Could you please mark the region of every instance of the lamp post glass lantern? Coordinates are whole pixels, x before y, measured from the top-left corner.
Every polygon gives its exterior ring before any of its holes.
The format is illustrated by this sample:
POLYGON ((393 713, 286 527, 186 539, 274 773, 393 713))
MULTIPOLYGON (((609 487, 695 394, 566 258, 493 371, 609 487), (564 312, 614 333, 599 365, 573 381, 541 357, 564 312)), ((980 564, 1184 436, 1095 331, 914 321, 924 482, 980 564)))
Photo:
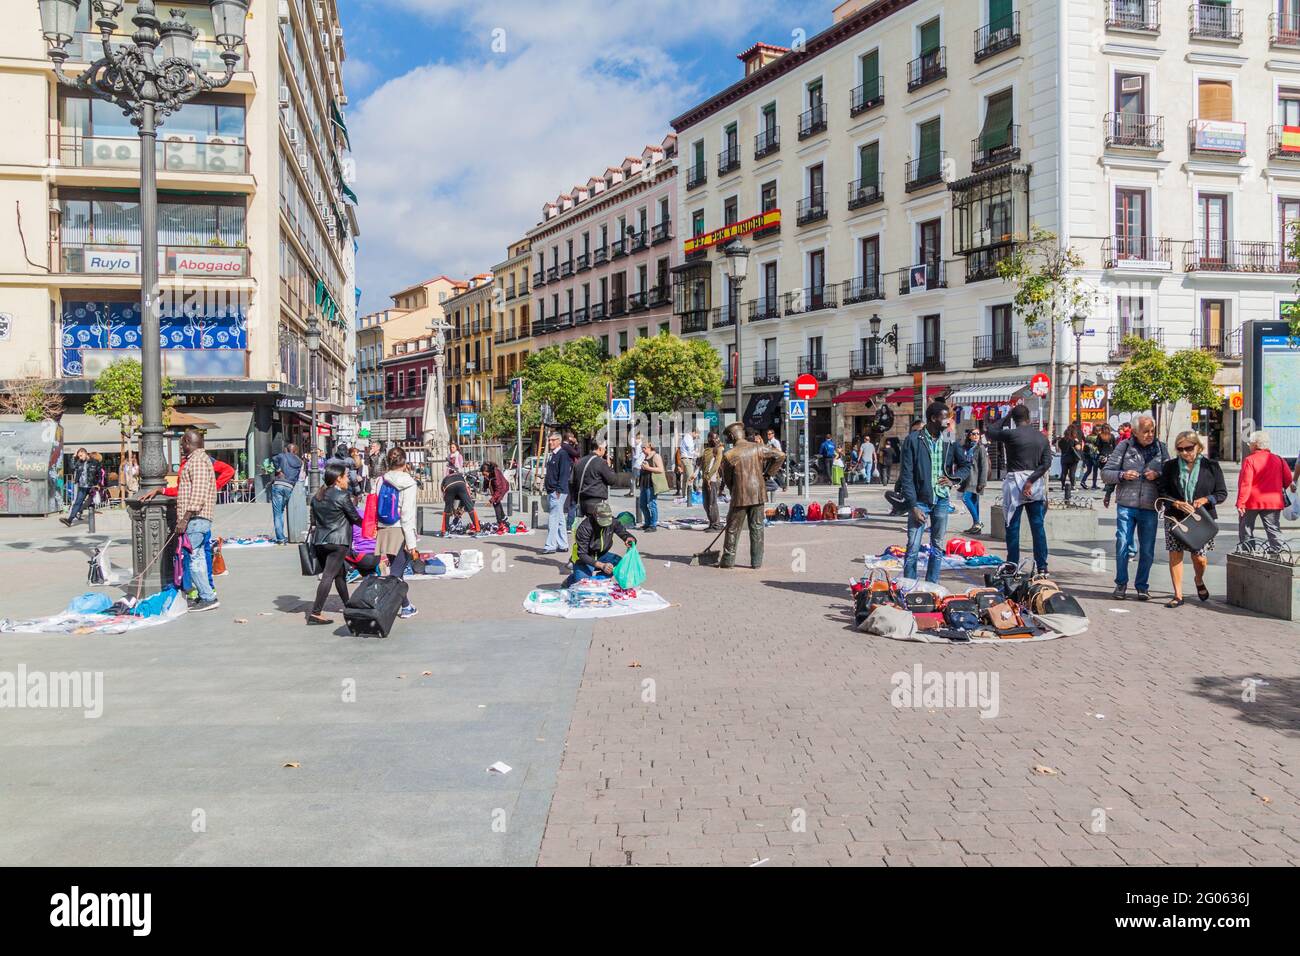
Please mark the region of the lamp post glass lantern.
MULTIPOLYGON (((250 0, 209 0, 225 72, 213 76, 193 60, 194 29, 178 11, 164 24, 157 15, 154 0, 138 0, 131 22, 136 31, 123 37, 118 21, 125 5, 119 0, 85 0, 100 36, 102 55, 74 77, 63 72, 83 0, 37 0, 42 32, 58 83, 115 104, 138 130, 140 141, 140 237, 142 407, 140 453, 140 492, 156 492, 164 486, 168 464, 164 455, 160 315, 162 305, 158 280, 156 151, 158 125, 196 96, 229 85, 240 59, 250 0)), ((134 502, 132 514, 134 568, 138 584, 153 591, 163 586, 162 561, 172 530, 166 527, 167 502, 154 499, 134 502), (145 572, 157 572, 152 582, 144 582, 145 572)))
POLYGON ((723 248, 723 272, 730 285, 730 307, 734 329, 734 348, 735 354, 734 385, 736 420, 744 427, 743 389, 742 385, 743 369, 742 336, 743 325, 740 314, 740 296, 743 283, 747 275, 749 249, 738 240, 734 240, 723 248))

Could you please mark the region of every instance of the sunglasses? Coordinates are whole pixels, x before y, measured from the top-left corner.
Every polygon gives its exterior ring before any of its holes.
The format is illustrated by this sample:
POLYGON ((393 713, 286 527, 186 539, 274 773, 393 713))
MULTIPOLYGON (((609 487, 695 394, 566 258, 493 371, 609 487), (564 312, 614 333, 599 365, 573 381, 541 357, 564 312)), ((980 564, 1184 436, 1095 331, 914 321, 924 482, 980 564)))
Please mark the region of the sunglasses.
POLYGON ((1189 446, 1177 446, 1176 450, 1180 453, 1195 451, 1199 450, 1198 446, 1187 445, 1189 446))

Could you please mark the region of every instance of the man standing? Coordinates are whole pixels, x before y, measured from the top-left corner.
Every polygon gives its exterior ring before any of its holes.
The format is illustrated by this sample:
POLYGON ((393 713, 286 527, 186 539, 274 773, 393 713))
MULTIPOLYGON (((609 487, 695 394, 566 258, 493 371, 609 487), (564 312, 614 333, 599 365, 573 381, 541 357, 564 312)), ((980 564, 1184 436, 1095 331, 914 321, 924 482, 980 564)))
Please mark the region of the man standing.
POLYGON ((832 437, 828 435, 821 444, 819 449, 819 453, 821 460, 821 468, 828 482, 830 482, 832 477, 832 469, 833 463, 836 453, 836 446, 832 437))
POLYGON ((544 490, 548 496, 549 511, 547 541, 541 553, 548 554, 569 550, 566 516, 566 507, 572 474, 572 462, 568 452, 562 446, 560 433, 552 431, 548 437, 548 455, 545 471, 544 490))
POLYGON ((709 523, 708 531, 720 531, 724 527, 720 522, 718 508, 719 485, 724 448, 716 431, 710 431, 706 443, 699 456, 699 462, 702 479, 703 495, 703 503, 709 523))
POLYGON ((971 472, 961 485, 962 499, 972 519, 972 526, 963 533, 969 535, 982 533, 983 529, 980 514, 980 496, 984 493, 989 473, 989 459, 978 428, 971 428, 966 433, 965 441, 962 447, 971 466, 971 472))
POLYGON ((1022 404, 1013 407, 1008 415, 999 422, 989 421, 988 438, 1005 446, 1006 472, 1003 481, 1003 502, 1008 562, 1019 564, 1020 557, 1020 533, 1022 513, 1028 512, 1036 570, 1046 574, 1049 553, 1045 527, 1047 485, 1052 458, 1051 447, 1045 435, 1030 424, 1029 408, 1022 404))
POLYGON ((295 486, 301 475, 303 464, 295 445, 291 443, 272 459, 275 475, 271 489, 271 502, 276 545, 286 545, 288 541, 285 525, 285 510, 291 498, 295 486))
POLYGON ((630 463, 631 479, 631 485, 627 497, 635 497, 639 496, 641 471, 645 458, 645 452, 639 436, 634 436, 632 447, 630 463))
POLYGON ((184 462, 179 471, 176 509, 177 531, 185 535, 189 547, 190 574, 198 593, 198 599, 188 605, 191 611, 210 610, 220 606, 210 576, 205 551, 205 538, 210 535, 215 512, 217 489, 215 473, 212 461, 205 453, 203 435, 195 429, 187 429, 182 436, 181 446, 184 462))
POLYGON ((860 477, 862 482, 869 485, 873 480, 876 461, 876 446, 872 441, 869 433, 865 434, 859 447, 859 457, 860 477))
POLYGON ((767 479, 773 476, 786 457, 768 445, 747 441, 743 424, 736 422, 727 427, 724 433, 733 446, 722 456, 721 475, 730 492, 730 503, 720 568, 733 568, 741 529, 748 525, 752 569, 758 569, 762 565, 764 549, 764 517, 767 479))
POLYGON ((916 578, 919 554, 927 523, 930 529, 929 542, 930 550, 926 578, 931 584, 939 581, 944 551, 944 541, 948 519, 953 510, 950 500, 951 491, 965 479, 970 471, 970 464, 956 442, 944 442, 943 437, 951 413, 945 402, 934 402, 927 407, 925 425, 909 434, 903 445, 899 489, 908 512, 908 538, 903 573, 905 577, 916 578))
POLYGON ((682 466, 682 497, 689 501, 689 497, 693 484, 698 453, 698 431, 694 429, 688 431, 684 430, 679 447, 682 466))
POLYGON ((582 517, 592 513, 598 503, 608 501, 610 488, 616 480, 616 475, 606 458, 607 439, 601 434, 593 442, 592 453, 580 459, 574 467, 569 492, 572 501, 576 502, 577 513, 582 517))
POLYGON ((377 492, 379 487, 379 480, 384 473, 385 465, 382 447, 377 440, 371 439, 369 443, 365 457, 368 472, 367 493, 377 492))
POLYGON ((1163 464, 1169 458, 1166 447, 1156 439, 1156 428, 1152 416, 1142 414, 1134 422, 1131 437, 1120 442, 1112 453, 1103 470, 1103 482, 1114 487, 1117 506, 1116 531, 1116 559, 1117 569, 1113 599, 1125 600, 1128 582, 1129 563, 1135 535, 1138 543, 1138 560, 1135 583, 1138 601, 1149 600, 1149 574, 1153 562, 1158 523, 1155 501, 1159 496, 1159 482, 1163 464))

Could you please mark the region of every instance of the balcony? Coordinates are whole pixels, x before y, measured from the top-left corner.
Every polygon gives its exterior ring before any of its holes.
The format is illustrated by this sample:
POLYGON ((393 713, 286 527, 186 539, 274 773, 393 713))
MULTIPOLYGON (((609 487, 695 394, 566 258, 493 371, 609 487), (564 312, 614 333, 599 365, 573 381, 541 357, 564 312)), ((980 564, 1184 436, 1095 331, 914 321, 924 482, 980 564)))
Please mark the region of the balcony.
POLYGON ((754 156, 756 160, 766 156, 778 152, 780 148, 780 134, 778 126, 771 126, 755 135, 755 149, 754 156))
POLYGON ((921 342, 909 343, 907 347, 907 363, 906 370, 910 373, 923 372, 944 371, 946 367, 944 343, 940 341, 925 341, 921 342))
POLYGON ((1242 22, 1242 11, 1239 7, 1222 5, 1215 3, 1196 3, 1189 8, 1189 38, 1196 39, 1239 42, 1243 39, 1242 22))
POLYGON ((572 275, 574 270, 574 264, 572 260, 564 261, 560 266, 560 270, 559 274, 561 278, 566 278, 572 275))
POLYGON ((850 365, 850 377, 855 379, 884 377, 885 372, 881 357, 880 350, 878 348, 867 350, 855 350, 851 352, 850 365))
POLYGON ((803 356, 798 359, 798 375, 811 375, 819 381, 824 381, 829 378, 824 355, 803 356))
POLYGON ((740 168, 740 151, 738 145, 732 145, 719 153, 718 162, 718 175, 721 177, 740 168))
POLYGON ((656 245, 671 240, 671 220, 667 219, 651 228, 651 244, 656 245))
POLYGON ((1167 238, 1143 236, 1118 236, 1104 239, 1102 243, 1103 268, 1110 269, 1134 268, 1139 269, 1172 269, 1171 241, 1167 238))
MULTIPOLYGON (((250 152, 245 144, 231 141, 230 137, 209 136, 202 143, 187 136, 183 142, 177 137, 168 137, 164 128, 155 152, 157 172, 161 173, 188 172, 206 174, 247 174, 250 152)), ((120 169, 138 173, 140 165, 140 139, 136 136, 87 136, 74 129, 51 134, 51 155, 62 165, 75 168, 120 169)))
POLYGON ((825 103, 819 103, 808 110, 799 115, 799 130, 798 137, 801 141, 815 135, 827 131, 827 112, 825 103))
POLYGON ((1184 244, 1184 268, 1186 272, 1199 272, 1204 271, 1234 273, 1273 274, 1292 274, 1300 272, 1300 263, 1284 254, 1285 250, 1280 243, 1251 241, 1219 240, 1196 240, 1184 244))
POLYGON ((781 304, 780 299, 777 295, 773 295, 752 300, 748 304, 748 322, 756 322, 779 318, 781 313, 781 304))
POLYGON ((590 270, 590 257, 589 253, 582 253, 577 256, 575 260, 575 272, 580 272, 590 270))
POLYGON ((1195 119, 1189 122, 1189 152, 1203 157, 1214 158, 1218 157, 1235 159, 1246 155, 1246 123, 1236 121, 1216 121, 1200 119, 1195 119))
POLYGON ((589 314, 591 322, 599 322, 604 321, 607 317, 606 311, 607 307, 605 302, 594 302, 589 307, 589 314))
POLYGON ((853 278, 842 283, 841 294, 841 300, 843 305, 886 299, 879 272, 878 274, 853 278))
POLYGON ((1107 29, 1156 34, 1160 33, 1160 0, 1106 0, 1106 25, 1107 29))
POLYGON ((884 76, 877 76, 873 82, 864 84, 853 89, 850 94, 850 116, 855 117, 883 105, 884 101, 884 76))
POLYGON ((797 205, 797 225, 802 226, 815 222, 826 219, 829 214, 825 203, 825 194, 823 190, 817 190, 810 196, 800 200, 797 205))
POLYGON ((779 360, 775 359, 757 360, 754 364, 754 370, 753 385, 775 385, 781 383, 779 364, 779 360))
POLYGON ((610 256, 611 260, 623 257, 627 254, 627 239, 620 239, 613 241, 610 245, 610 256))
POLYGON ((533 321, 531 329, 533 336, 540 336, 548 333, 554 331, 554 325, 550 320, 541 319, 533 321))
POLYGON ((640 231, 629 234, 628 241, 628 254, 643 251, 649 248, 649 229, 643 229, 640 231))
POLYGON ((552 266, 547 269, 547 282, 553 282, 559 280, 559 269, 558 264, 552 266))
POLYGON ((974 61, 978 63, 1008 49, 1019 46, 1021 42, 1020 21, 1020 13, 1014 10, 1009 17, 1004 17, 995 23, 991 23, 976 30, 974 38, 974 61))
POLYGON ((1014 366, 1019 365, 1018 344, 1018 332, 1007 335, 988 334, 974 337, 972 343, 972 352, 973 368, 980 369, 1014 366))
POLYGON ((1300 14, 1294 13, 1285 14, 1275 13, 1269 16, 1270 34, 1270 46, 1300 47, 1300 14))
POLYGON ((1020 126, 1015 123, 1006 128, 1003 136, 981 136, 972 140, 972 171, 977 172, 987 168, 1017 160, 1021 157, 1020 138, 1020 126))
POLYGON ((1104 118, 1105 134, 1105 147, 1116 148, 1161 151, 1164 146, 1164 117, 1160 115, 1120 112, 1106 113, 1104 118))
POLYGON ((545 274, 544 270, 539 270, 533 279, 533 288, 540 288, 546 284, 545 274))
POLYGON ((589 311, 589 307, 579 307, 574 310, 573 315, 573 322, 574 326, 584 326, 589 324, 591 320, 589 311))
POLYGON ((512 376, 499 374, 494 377, 493 382, 494 389, 498 389, 503 390, 510 387, 512 376))
POLYGON ((915 160, 908 161, 905 165, 905 192, 910 193, 941 182, 943 178, 943 168, 947 160, 946 150, 925 155, 915 160))
MULTIPOLYGON (((240 278, 249 276, 249 250, 243 246, 212 245, 200 246, 181 246, 159 245, 159 270, 161 275, 223 277, 240 278)), ((56 271, 66 274, 109 275, 139 275, 141 252, 138 244, 106 243, 74 243, 65 241, 55 244, 56 271)))
POLYGON ((729 367, 722 369, 723 387, 726 388, 735 388, 735 379, 733 370, 729 367))
POLYGON ((494 334, 493 341, 495 345, 501 345, 515 341, 518 337, 514 328, 498 328, 494 334))
POLYGON ((606 263, 609 258, 609 251, 607 246, 602 246, 595 249, 592 254, 593 260, 593 265, 600 265, 606 263))
POLYGON ((997 265, 1014 253, 1015 243, 1007 243, 974 251, 966 256, 966 282, 970 283, 990 280, 998 277, 997 265))
POLYGON ((627 312, 634 313, 644 311, 648 306, 648 291, 641 291, 627 295, 627 312))
POLYGON ((700 162, 688 168, 686 186, 687 190, 691 190, 707 182, 707 169, 704 163, 700 162))
POLYGON ((695 262, 701 262, 706 260, 708 255, 708 248, 700 248, 684 254, 684 261, 688 263, 695 262))
POLYGON ((561 330, 573 327, 573 317, 571 312, 564 312, 555 317, 554 322, 554 326, 556 330, 561 330))
POLYGON ((1163 350, 1164 346, 1164 333, 1162 329, 1150 329, 1142 326, 1117 329, 1111 329, 1108 335, 1108 353, 1111 361, 1121 361, 1133 355, 1133 348, 1126 340, 1131 337, 1156 342, 1163 350))
POLYGON ((1300 161, 1300 127, 1280 126, 1269 126, 1269 158, 1290 161, 1300 161))
POLYGON ((916 264, 899 272, 899 295, 907 295, 914 291, 919 292, 947 288, 946 263, 943 259, 935 259, 927 262, 916 264))
POLYGON ((1192 341, 1193 348, 1207 352, 1221 359, 1241 359, 1243 354, 1242 349, 1243 330, 1228 331, 1223 329, 1209 329, 1200 326, 1193 328, 1192 341))
POLYGON ((736 323, 739 311, 736 303, 715 308, 711 311, 711 324, 713 329, 733 328, 736 323))
POLYGON ((609 302, 608 315, 611 318, 623 316, 627 313, 627 302, 625 297, 620 295, 614 295, 609 302))
POLYGON ((513 286, 506 288, 504 297, 506 301, 513 301, 517 295, 516 288, 513 286))
POLYGON ((883 174, 878 173, 874 179, 861 179, 853 181, 848 184, 848 210, 854 210, 877 204, 884 200, 883 185, 883 174))
POLYGON ((655 286, 650 289, 648 295, 648 307, 654 308, 670 304, 671 300, 671 288, 667 283, 655 286))
POLYGON ((706 332, 709 327, 709 313, 704 310, 692 310, 681 315, 680 331, 682 335, 695 334, 706 332))
POLYGON ((907 75, 908 91, 913 92, 933 82, 946 78, 946 47, 940 47, 907 63, 907 75))
POLYGON ((807 314, 818 311, 837 308, 837 290, 833 285, 828 284, 809 287, 785 294, 785 315, 807 314))

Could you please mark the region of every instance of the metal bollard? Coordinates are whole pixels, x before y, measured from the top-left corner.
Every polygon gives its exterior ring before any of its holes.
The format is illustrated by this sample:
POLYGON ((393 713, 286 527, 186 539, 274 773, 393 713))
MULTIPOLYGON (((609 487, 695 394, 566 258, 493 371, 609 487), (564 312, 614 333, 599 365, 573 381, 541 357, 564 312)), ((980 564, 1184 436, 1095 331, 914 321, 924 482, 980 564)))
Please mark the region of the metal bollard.
POLYGON ((529 505, 530 527, 534 529, 540 528, 539 517, 539 513, 540 501, 536 496, 530 498, 529 505))

